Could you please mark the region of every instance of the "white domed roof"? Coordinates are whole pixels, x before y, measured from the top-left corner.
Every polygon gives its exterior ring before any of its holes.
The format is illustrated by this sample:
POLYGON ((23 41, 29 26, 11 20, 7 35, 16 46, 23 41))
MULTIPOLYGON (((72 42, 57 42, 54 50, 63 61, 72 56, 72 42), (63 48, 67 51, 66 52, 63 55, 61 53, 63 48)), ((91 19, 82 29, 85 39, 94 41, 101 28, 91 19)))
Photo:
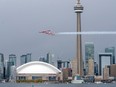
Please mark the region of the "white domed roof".
POLYGON ((17 74, 57 74, 61 72, 61 71, 52 65, 44 62, 36 61, 32 61, 34 62, 29 62, 18 67, 17 70, 17 74))

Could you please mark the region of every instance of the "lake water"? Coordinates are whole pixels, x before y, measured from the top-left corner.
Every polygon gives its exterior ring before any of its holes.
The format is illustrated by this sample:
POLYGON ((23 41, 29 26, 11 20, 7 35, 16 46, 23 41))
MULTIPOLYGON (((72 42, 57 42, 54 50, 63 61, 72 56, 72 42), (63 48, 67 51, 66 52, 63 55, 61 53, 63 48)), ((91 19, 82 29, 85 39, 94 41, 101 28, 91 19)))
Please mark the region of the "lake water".
POLYGON ((88 84, 39 84, 35 83, 37 84, 32 83, 34 84, 28 83, 0 83, 0 87, 116 87, 116 83, 112 83, 111 85, 111 83, 103 84, 92 84, 94 83, 88 84))

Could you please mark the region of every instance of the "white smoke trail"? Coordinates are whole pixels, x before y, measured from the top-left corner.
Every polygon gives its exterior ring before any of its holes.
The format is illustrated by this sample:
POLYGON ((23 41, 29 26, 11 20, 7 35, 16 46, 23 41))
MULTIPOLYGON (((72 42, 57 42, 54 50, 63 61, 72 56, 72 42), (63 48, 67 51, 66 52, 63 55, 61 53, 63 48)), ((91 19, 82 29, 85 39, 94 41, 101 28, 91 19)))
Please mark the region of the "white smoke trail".
POLYGON ((95 31, 91 32, 60 32, 55 34, 62 35, 95 35, 102 34, 100 35, 110 34, 111 35, 116 34, 116 32, 114 31, 100 31, 102 32, 98 31, 95 31))

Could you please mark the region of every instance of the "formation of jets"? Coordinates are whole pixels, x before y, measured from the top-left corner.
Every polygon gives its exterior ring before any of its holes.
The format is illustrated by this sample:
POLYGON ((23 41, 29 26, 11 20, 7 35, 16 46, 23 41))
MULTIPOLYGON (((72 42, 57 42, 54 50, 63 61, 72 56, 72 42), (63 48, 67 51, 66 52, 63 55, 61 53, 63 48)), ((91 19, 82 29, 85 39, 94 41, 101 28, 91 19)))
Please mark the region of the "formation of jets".
POLYGON ((50 30, 44 30, 38 33, 41 33, 49 35, 55 35, 55 33, 54 33, 50 30))

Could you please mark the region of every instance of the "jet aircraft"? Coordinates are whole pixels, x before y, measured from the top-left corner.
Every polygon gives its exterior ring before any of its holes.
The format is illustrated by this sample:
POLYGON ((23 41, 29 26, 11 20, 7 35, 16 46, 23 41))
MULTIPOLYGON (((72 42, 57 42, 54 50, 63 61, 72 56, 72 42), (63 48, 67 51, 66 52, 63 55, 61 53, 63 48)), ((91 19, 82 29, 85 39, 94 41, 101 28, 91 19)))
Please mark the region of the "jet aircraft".
POLYGON ((50 30, 44 30, 38 33, 41 33, 49 35, 55 35, 55 33, 50 30))

